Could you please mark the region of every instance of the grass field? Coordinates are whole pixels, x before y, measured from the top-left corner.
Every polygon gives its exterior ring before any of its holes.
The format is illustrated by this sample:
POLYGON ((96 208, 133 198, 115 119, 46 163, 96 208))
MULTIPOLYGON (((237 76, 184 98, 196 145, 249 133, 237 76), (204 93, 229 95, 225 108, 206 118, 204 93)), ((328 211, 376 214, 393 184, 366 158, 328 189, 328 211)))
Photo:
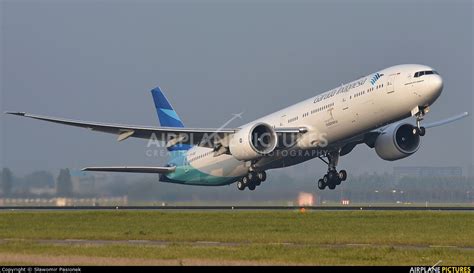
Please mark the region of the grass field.
POLYGON ((298 212, 294 211, 183 212, 135 211, 61 211, 33 212, 16 211, 0 213, 0 264, 8 265, 23 264, 195 264, 304 264, 327 265, 432 265, 442 259, 442 265, 474 265, 474 214, 469 212, 455 212, 339 211, 298 212), (161 241, 156 244, 138 240, 161 241))

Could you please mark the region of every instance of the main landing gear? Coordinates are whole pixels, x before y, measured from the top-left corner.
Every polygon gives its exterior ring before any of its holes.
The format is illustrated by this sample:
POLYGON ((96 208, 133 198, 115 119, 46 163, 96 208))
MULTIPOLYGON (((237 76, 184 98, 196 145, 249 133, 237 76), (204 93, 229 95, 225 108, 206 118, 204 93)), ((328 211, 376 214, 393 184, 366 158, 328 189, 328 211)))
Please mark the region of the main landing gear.
POLYGON ((347 178, 347 172, 344 170, 337 172, 336 168, 338 161, 339 156, 339 152, 338 151, 336 152, 331 152, 327 154, 327 159, 328 157, 329 162, 327 162, 323 159, 320 156, 320 159, 324 161, 328 166, 328 172, 322 178, 318 180, 318 187, 320 190, 324 190, 327 186, 330 190, 335 190, 336 186, 341 184, 341 182, 346 180, 347 178))
POLYGON ((252 191, 256 189, 256 187, 266 180, 266 175, 265 171, 257 172, 252 171, 238 181, 237 182, 237 188, 242 191, 246 188, 247 188, 252 191))

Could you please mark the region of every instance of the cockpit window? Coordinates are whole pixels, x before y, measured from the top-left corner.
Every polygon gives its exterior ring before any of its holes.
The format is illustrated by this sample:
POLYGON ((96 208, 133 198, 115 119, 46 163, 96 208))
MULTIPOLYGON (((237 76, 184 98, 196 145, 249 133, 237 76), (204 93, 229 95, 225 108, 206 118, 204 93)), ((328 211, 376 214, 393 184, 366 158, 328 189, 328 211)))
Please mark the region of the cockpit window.
POLYGON ((432 70, 428 70, 430 71, 420 71, 415 73, 414 76, 415 77, 420 77, 424 75, 428 75, 433 74, 439 75, 436 71, 432 70))

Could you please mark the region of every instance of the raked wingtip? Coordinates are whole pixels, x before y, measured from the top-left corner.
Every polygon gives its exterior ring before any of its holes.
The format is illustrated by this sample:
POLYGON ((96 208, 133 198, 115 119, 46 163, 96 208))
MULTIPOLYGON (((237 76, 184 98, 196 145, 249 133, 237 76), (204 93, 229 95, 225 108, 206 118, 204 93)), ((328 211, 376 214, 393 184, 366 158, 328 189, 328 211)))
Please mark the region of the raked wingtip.
POLYGON ((26 112, 19 112, 5 111, 4 114, 7 114, 21 116, 25 116, 26 114, 26 112))

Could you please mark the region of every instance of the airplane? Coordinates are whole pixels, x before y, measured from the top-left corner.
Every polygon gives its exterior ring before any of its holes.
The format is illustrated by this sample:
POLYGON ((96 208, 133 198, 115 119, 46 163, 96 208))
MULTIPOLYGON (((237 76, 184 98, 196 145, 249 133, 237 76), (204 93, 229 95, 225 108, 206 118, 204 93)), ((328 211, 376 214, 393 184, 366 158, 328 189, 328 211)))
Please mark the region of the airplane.
POLYGON ((187 128, 158 86, 151 91, 161 127, 152 126, 124 125, 81 121, 43 116, 21 112, 5 112, 9 114, 88 129, 117 135, 120 142, 132 137, 146 139, 163 143, 169 153, 170 158, 166 166, 136 166, 86 167, 82 171, 98 171, 158 174, 161 182, 208 186, 220 186, 236 183, 238 190, 248 189, 253 191, 266 180, 268 170, 289 167, 316 158, 321 159, 327 166, 327 173, 321 178, 317 179, 317 187, 321 190, 327 188, 333 190, 347 179, 347 172, 343 170, 337 171, 339 158, 348 154, 359 144, 364 144, 373 149, 380 158, 389 161, 405 158, 417 152, 427 129, 449 123, 468 116, 467 111, 449 118, 422 126, 423 119, 443 90, 443 81, 439 73, 429 66, 416 64, 404 64, 386 68, 330 90, 248 123, 236 128, 187 128), (409 117, 414 117, 415 125, 401 121, 409 117))

